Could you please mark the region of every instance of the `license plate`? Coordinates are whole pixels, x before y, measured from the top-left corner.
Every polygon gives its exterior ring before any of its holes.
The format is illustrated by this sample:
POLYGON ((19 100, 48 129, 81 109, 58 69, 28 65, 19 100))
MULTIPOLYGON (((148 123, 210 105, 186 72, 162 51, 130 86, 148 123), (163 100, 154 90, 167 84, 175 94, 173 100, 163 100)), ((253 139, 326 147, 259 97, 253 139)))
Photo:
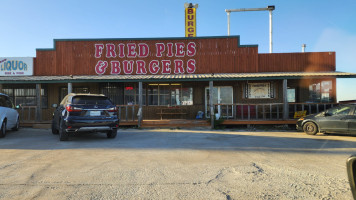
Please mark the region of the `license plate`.
POLYGON ((90 116, 100 116, 101 115, 101 111, 90 111, 90 116))

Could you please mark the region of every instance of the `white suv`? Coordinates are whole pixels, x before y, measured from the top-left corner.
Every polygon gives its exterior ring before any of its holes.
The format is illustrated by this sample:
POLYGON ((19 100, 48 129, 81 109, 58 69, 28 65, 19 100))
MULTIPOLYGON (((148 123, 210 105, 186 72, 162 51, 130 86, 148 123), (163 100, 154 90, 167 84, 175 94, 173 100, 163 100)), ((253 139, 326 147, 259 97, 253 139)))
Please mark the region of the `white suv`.
POLYGON ((7 130, 11 129, 17 131, 19 128, 19 115, 13 104, 10 99, 8 95, 0 93, 0 138, 3 137, 5 137, 6 133, 7 130))

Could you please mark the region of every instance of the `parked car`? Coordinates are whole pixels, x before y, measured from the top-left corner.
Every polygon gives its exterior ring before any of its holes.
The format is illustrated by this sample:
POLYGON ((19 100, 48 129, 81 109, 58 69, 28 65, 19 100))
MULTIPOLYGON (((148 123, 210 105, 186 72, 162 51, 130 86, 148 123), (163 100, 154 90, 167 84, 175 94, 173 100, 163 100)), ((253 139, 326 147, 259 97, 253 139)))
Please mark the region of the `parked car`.
POLYGON ((0 138, 5 137, 6 133, 7 130, 11 129, 17 131, 19 128, 19 115, 8 95, 1 93, 0 94, 0 126, 1 124, 0 131, 0 138))
POLYGON ((297 122, 296 126, 297 130, 301 130, 310 135, 314 135, 319 132, 324 133, 333 133, 352 134, 356 134, 356 104, 344 104, 331 108, 323 112, 317 114, 313 114, 300 118, 297 122))
POLYGON ((117 130, 119 123, 117 112, 117 107, 113 104, 109 98, 104 95, 100 94, 85 94, 71 93, 64 97, 59 106, 55 104, 51 107, 55 107, 56 109, 53 114, 52 127, 52 134, 59 134, 60 141, 65 141, 69 139, 69 135, 78 132, 102 132, 106 133, 108 138, 115 138, 117 134, 117 130))

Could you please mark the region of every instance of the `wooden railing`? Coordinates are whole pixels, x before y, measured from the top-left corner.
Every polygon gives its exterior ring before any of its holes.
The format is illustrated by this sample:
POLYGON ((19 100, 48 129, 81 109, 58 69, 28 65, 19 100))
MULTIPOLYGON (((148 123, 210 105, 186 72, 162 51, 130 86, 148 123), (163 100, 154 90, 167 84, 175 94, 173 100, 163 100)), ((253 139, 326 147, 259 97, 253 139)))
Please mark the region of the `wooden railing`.
POLYGON ((37 106, 20 106, 20 108, 18 110, 20 118, 20 121, 23 122, 35 121, 36 119, 36 114, 37 106))
POLYGON ((137 115, 138 113, 138 108, 140 107, 133 105, 117 105, 118 111, 118 117, 121 122, 137 121, 138 117, 137 115))
MULTIPOLYGON (((283 103, 272 103, 268 104, 214 104, 214 108, 215 112, 220 114, 220 118, 226 119, 239 120, 283 120, 284 109, 283 108, 283 103)), ((299 111, 306 111, 305 114, 309 114, 318 113, 337 105, 339 105, 335 103, 289 103, 287 112, 288 119, 295 119, 295 113, 299 111)))

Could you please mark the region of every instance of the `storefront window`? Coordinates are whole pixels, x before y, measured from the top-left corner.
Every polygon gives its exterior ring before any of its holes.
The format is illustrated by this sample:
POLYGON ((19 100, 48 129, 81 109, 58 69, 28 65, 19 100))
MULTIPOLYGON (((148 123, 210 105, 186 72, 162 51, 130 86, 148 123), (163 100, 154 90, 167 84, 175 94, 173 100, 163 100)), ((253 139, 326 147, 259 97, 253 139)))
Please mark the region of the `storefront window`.
POLYGON ((287 98, 288 102, 292 102, 292 103, 296 102, 295 93, 295 88, 288 88, 287 91, 287 98))
MULTIPOLYGON (((8 95, 14 103, 15 105, 30 106, 35 106, 37 105, 36 96, 36 85, 34 84, 32 85, 25 85, 27 86, 19 85, 4 85, 3 92, 8 95)), ((42 96, 41 103, 41 107, 44 108, 48 108, 48 106, 47 85, 43 84, 42 86, 41 84, 41 98, 42 96)))
POLYGON ((111 101, 116 105, 122 105, 123 103, 123 85, 118 83, 103 83, 100 90, 102 94, 103 94, 110 98, 111 101))
POLYGON ((322 81, 320 82, 314 83, 309 85, 309 100, 312 102, 318 103, 321 102, 326 102, 326 103, 334 101, 332 99, 332 81, 322 81))
POLYGON ((149 105, 165 105, 170 106, 189 105, 193 105, 193 88, 188 87, 183 89, 182 84, 178 83, 173 83, 171 84, 149 84, 148 87, 148 101, 149 105))
POLYGON ((148 105, 159 105, 158 102, 158 84, 149 84, 147 88, 148 92, 148 105))
POLYGON ((193 105, 193 88, 188 88, 188 87, 186 88, 182 88, 182 94, 181 105, 193 105))

